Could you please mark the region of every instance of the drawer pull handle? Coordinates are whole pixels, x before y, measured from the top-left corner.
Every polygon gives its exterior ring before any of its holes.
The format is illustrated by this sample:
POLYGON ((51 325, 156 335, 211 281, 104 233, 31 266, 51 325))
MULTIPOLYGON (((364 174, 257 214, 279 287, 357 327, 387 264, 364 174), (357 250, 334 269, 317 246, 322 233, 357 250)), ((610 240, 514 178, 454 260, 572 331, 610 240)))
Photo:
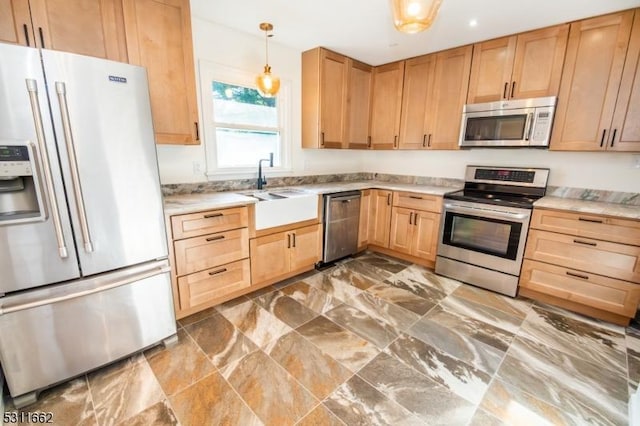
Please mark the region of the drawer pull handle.
POLYGON ((416 196, 410 195, 409 198, 422 200, 423 198, 419 196, 416 196))
POLYGON ((573 242, 577 244, 587 245, 595 247, 597 246, 597 243, 585 241, 581 241, 581 240, 574 239, 573 242))
POLYGON ((579 217, 578 220, 581 221, 596 223, 603 223, 603 220, 599 219, 594 219, 579 217))
POLYGON ((204 218, 209 218, 220 217, 224 215, 223 213, 214 213, 216 214, 212 214, 204 215, 204 218))
POLYGON ((582 279, 587 280, 589 279, 589 277, 585 275, 578 274, 567 271, 566 270, 566 275, 582 279))
POLYGON ((206 240, 207 242, 219 240, 224 239, 225 237, 224 235, 220 235, 218 236, 206 238, 206 240))
POLYGON ((227 271, 227 269, 225 268, 223 268, 216 271, 213 271, 209 272, 210 277, 211 276, 219 274, 227 271))

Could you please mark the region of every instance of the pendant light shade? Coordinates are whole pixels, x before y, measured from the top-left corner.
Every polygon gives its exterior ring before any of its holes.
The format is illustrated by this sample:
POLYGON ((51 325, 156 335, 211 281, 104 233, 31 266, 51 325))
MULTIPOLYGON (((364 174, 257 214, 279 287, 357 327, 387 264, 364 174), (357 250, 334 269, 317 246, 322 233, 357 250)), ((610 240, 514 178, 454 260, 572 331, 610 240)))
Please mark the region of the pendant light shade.
POLYGON ((261 23, 259 28, 265 32, 265 40, 266 62, 263 73, 262 73, 256 77, 256 83, 258 90, 263 97, 272 97, 276 95, 280 87, 280 80, 278 77, 271 75, 271 68, 268 63, 268 39, 273 35, 268 33, 273 30, 273 25, 269 23, 261 23))
POLYGON ((393 16, 394 24, 397 30, 403 32, 412 34, 422 31, 430 27, 435 19, 442 1, 443 0, 391 0, 391 5, 393 16))

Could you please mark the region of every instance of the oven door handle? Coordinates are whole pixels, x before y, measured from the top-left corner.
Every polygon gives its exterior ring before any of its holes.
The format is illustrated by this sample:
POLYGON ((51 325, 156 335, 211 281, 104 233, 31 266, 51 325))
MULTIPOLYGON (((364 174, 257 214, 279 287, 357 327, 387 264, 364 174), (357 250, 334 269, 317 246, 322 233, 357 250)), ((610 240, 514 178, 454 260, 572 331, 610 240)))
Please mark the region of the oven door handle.
POLYGON ((450 203, 444 203, 444 208, 445 212, 462 213, 467 213, 475 215, 480 215, 500 218, 509 220, 524 220, 530 217, 530 212, 522 213, 518 213, 496 210, 495 209, 471 207, 450 203))

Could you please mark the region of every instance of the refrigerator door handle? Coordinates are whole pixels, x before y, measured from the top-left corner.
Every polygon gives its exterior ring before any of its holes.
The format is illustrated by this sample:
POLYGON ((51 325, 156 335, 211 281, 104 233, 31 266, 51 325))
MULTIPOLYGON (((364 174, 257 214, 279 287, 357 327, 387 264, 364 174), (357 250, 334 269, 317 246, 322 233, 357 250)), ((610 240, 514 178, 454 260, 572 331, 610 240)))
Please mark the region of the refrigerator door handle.
POLYGON ((138 271, 127 276, 121 277, 93 288, 74 292, 57 296, 49 296, 41 299, 4 307, 0 304, 0 316, 29 309, 32 309, 40 306, 53 304, 105 291, 158 275, 166 273, 170 271, 170 267, 166 262, 144 271, 138 271))
POLYGON ((71 172, 73 189, 76 200, 77 211, 80 222, 80 226, 84 244, 84 248, 87 253, 93 252, 93 245, 91 239, 86 213, 84 200, 81 188, 74 141, 71 129, 69 113, 66 96, 66 84, 63 82, 54 82, 59 103, 65 141, 67 146, 67 150, 71 172))
POLYGON ((44 175, 45 186, 52 212, 52 216, 58 247, 59 256, 64 259, 68 257, 68 252, 63 232, 61 217, 55 192, 54 187, 48 152, 46 147, 42 117, 39 104, 37 83, 35 79, 26 79, 26 83, 32 111, 35 126, 40 163, 42 167, 44 175))

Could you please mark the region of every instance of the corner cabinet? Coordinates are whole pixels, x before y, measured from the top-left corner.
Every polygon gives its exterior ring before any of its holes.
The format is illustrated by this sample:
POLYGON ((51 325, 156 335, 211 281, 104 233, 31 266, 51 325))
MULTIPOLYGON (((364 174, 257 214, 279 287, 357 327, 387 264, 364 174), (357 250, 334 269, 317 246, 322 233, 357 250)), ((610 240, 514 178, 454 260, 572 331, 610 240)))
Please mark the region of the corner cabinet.
POLYGON ((401 61, 379 66, 374 68, 373 75, 372 103, 369 124, 370 144, 370 148, 375 149, 398 149, 404 72, 405 62, 401 61))
POLYGON ((521 99, 534 97, 557 96, 564 61, 569 25, 566 24, 475 44, 473 48, 473 62, 467 99, 469 103, 477 103, 498 101, 502 99, 521 99))
POLYGON ((3 0, 0 4, 0 41, 34 47, 64 51, 118 61, 126 62, 128 57, 126 44, 122 5, 119 0, 27 0, 3 0))
POLYGON ((123 10, 126 33, 126 40, 129 63, 147 67, 153 120, 157 144, 200 144, 196 95, 190 8, 188 0, 123 0, 123 10))
POLYGON ((571 24, 567 53, 561 84, 550 149, 555 150, 590 151, 640 151, 640 128, 637 124, 640 113, 640 77, 638 66, 638 58, 640 54, 640 13, 637 9, 580 21, 571 24))

